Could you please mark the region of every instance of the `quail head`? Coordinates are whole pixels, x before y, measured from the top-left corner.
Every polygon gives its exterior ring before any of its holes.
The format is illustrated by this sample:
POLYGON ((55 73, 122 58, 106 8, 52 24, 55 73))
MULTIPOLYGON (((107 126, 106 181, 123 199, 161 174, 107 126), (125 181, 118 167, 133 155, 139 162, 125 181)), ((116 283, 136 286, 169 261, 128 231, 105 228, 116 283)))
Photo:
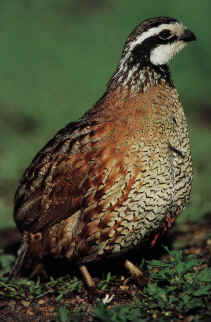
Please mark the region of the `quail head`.
POLYGON ((191 190, 192 170, 188 131, 183 109, 176 89, 172 81, 168 65, 169 60, 182 49, 187 43, 196 39, 194 34, 178 20, 167 17, 159 17, 144 20, 130 34, 124 46, 119 65, 108 83, 105 93, 97 102, 79 121, 70 123, 53 137, 35 157, 23 175, 15 195, 15 203, 14 216, 16 224, 22 235, 22 242, 13 271, 13 276, 19 271, 26 257, 33 257, 40 263, 46 255, 66 258, 84 269, 86 263, 125 253, 131 249, 138 248, 146 242, 153 246, 160 235, 170 228, 189 200, 191 190))

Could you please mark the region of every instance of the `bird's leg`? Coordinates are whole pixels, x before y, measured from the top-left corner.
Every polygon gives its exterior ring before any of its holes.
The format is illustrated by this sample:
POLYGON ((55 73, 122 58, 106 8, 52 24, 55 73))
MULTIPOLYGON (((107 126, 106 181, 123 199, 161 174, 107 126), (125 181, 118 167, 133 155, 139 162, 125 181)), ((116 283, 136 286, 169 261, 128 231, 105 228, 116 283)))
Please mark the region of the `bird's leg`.
POLYGON ((133 279, 137 282, 139 286, 143 287, 146 283, 146 278, 144 276, 143 272, 135 265, 130 261, 128 260, 126 260, 124 264, 125 267, 128 271, 133 279))
POLYGON ((129 272, 133 278, 142 278, 143 276, 143 274, 141 270, 135 265, 130 261, 128 260, 126 260, 124 264, 125 267, 129 272))
POLYGON ((96 285, 95 287, 95 283, 88 270, 86 266, 85 265, 81 265, 83 266, 80 266, 80 270, 83 277, 85 281, 85 282, 90 289, 95 289, 96 285))
POLYGON ((33 278, 34 276, 41 275, 45 278, 47 278, 47 273, 46 271, 43 263, 39 262, 38 264, 37 262, 33 270, 30 275, 30 278, 33 278))

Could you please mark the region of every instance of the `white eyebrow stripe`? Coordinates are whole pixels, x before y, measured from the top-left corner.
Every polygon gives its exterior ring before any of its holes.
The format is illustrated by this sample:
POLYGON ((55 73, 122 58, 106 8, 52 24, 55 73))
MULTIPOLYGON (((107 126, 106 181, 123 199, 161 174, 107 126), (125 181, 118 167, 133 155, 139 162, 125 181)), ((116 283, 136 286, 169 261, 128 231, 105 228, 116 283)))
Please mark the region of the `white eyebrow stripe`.
POLYGON ((181 26, 181 24, 177 23, 167 24, 161 24, 161 25, 157 27, 151 28, 147 31, 143 33, 142 34, 142 35, 137 37, 137 39, 132 42, 130 46, 130 51, 134 49, 134 48, 137 44, 141 44, 144 40, 151 37, 151 36, 159 34, 162 30, 166 29, 171 30, 173 31, 175 28, 175 26, 181 26))

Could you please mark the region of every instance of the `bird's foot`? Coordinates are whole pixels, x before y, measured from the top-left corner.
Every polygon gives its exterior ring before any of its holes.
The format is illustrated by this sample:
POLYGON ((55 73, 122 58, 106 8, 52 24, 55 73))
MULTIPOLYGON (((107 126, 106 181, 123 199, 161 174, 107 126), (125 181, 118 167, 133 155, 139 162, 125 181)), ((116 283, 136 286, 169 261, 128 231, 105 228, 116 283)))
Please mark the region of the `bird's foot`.
POLYGON ((147 284, 147 280, 144 276, 143 272, 135 265, 130 261, 128 260, 126 260, 124 264, 125 268, 127 269, 131 276, 134 281, 141 287, 145 286, 147 284))

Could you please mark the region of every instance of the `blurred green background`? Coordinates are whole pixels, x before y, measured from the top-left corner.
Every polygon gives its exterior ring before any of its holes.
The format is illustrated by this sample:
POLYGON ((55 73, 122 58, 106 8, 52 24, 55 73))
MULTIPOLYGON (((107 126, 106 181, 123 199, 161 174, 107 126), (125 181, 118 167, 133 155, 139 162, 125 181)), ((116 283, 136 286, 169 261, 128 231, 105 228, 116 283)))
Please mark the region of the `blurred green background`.
POLYGON ((120 0, 1 0, 0 5, 0 226, 5 227, 14 225, 12 216, 13 196, 21 175, 35 154, 57 130, 67 123, 80 117, 103 93, 105 85, 118 62, 123 44, 129 33, 141 20, 154 16, 166 15, 174 17, 182 21, 197 35, 198 41, 189 45, 171 64, 172 76, 182 98, 191 132, 191 139, 194 168, 194 183, 191 203, 179 220, 203 220, 204 216, 211 213, 211 104, 211 91, 210 87, 211 71, 210 59, 211 55, 211 2, 207 0, 178 0, 174 2, 167 0, 158 1, 120 0))

